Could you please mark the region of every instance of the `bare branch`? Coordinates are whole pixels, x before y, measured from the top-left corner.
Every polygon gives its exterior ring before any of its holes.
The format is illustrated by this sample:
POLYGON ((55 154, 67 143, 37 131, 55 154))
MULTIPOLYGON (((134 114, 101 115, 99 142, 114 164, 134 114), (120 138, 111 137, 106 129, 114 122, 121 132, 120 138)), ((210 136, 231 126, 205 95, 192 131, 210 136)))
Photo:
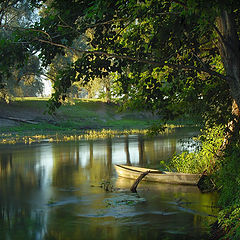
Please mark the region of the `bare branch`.
POLYGON ((59 26, 72 29, 74 33, 75 32, 76 32, 80 33, 78 31, 68 24, 58 15, 58 17, 60 20, 64 25, 57 25, 59 26))
POLYGON ((206 68, 202 68, 189 65, 184 65, 170 64, 166 63, 165 65, 166 65, 172 68, 175 68, 187 70, 194 70, 200 73, 203 72, 208 73, 210 75, 218 77, 224 80, 228 80, 227 76, 221 74, 213 70, 206 68))
POLYGON ((197 61, 205 68, 203 69, 208 69, 208 68, 202 60, 195 52, 196 51, 192 51, 193 56, 197 59, 197 61))
POLYGON ((51 40, 52 40, 50 35, 46 32, 42 30, 41 30, 30 28, 24 30, 29 30, 35 32, 39 32, 44 34, 51 40))
POLYGON ((178 12, 163 12, 159 13, 157 13, 155 14, 161 16, 170 15, 179 15, 182 13, 178 12))
POLYGON ((42 75, 50 80, 54 82, 56 80, 54 76, 48 73, 41 73, 41 75, 42 75))

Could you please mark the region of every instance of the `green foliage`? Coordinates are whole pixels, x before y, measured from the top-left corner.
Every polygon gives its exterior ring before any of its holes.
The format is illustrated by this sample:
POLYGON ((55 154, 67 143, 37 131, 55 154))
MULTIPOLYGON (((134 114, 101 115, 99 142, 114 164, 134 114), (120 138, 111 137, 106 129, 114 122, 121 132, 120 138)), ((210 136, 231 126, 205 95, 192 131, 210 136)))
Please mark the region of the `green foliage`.
POLYGON ((219 224, 226 234, 222 239, 234 239, 236 240, 240 238, 240 182, 240 144, 239 135, 236 135, 230 146, 228 146, 223 156, 219 157, 215 157, 223 141, 224 131, 223 126, 216 126, 211 128, 207 128, 197 139, 200 143, 201 147, 199 151, 191 153, 185 152, 179 155, 175 155, 171 162, 171 167, 178 171, 196 173, 210 172, 216 188, 219 190, 219 205, 222 209, 219 214, 218 219, 219 224))
MULTIPOLYGON (((194 115, 204 114, 206 118, 225 123, 230 113, 231 98, 226 80, 219 78, 217 73, 225 73, 218 50, 216 46, 217 36, 214 26, 216 18, 223 9, 236 12, 240 4, 232 2, 231 6, 214 2, 210 4, 206 1, 188 1, 182 4, 170 1, 115 1, 97 0, 90 2, 86 0, 81 1, 53 0, 43 2, 40 11, 40 19, 33 24, 24 25, 19 28, 3 29, 9 34, 0 39, 0 46, 1 56, 8 56, 0 69, 0 77, 8 79, 13 66, 22 64, 33 51, 38 52, 43 66, 47 67, 53 63, 56 64, 56 57, 63 58, 70 53, 76 55, 77 59, 70 59, 67 64, 60 67, 54 77, 54 91, 49 106, 51 113, 60 106, 66 97, 69 88, 76 82, 88 83, 97 79, 105 79, 115 73, 116 77, 110 84, 114 87, 114 91, 121 100, 120 104, 135 108, 151 110, 168 119, 172 119, 187 113, 194 115)), ((19 1, 19 6, 25 5, 36 6, 40 1, 19 1)), ((104 95, 109 98, 110 91, 104 95)), ((16 7, 18 2, 10 6, 16 7)), ((236 22, 239 17, 236 13, 236 22)))
POLYGON ((175 168, 177 172, 192 173, 200 173, 206 168, 208 163, 204 161, 199 162, 199 159, 197 155, 196 157, 196 153, 191 153, 183 152, 182 154, 174 156, 171 161, 171 166, 174 170, 175 168))
MULTIPOLYGON (((231 99, 227 82, 213 74, 209 73, 208 69, 224 74, 224 69, 216 45, 217 37, 214 26, 215 20, 222 8, 228 8, 227 4, 221 5, 215 1, 210 4, 206 1, 188 1, 182 4, 169 1, 115 1, 111 2, 103 0, 87 1, 49 1, 45 3, 46 7, 42 9, 40 22, 36 28, 46 31, 45 35, 37 35, 49 43, 50 37, 53 41, 52 46, 45 43, 35 43, 35 48, 41 51, 40 57, 46 66, 52 62, 58 54, 63 56, 67 52, 58 46, 64 44, 69 51, 73 51, 79 58, 66 65, 63 70, 58 72, 54 85, 54 93, 49 104, 51 113, 60 106, 65 97, 68 88, 75 82, 81 81, 84 85, 96 79, 103 79, 115 74, 114 81, 110 82, 113 87, 113 94, 117 94, 120 104, 128 107, 151 110, 170 120, 185 114, 196 115, 204 115, 205 119, 215 122, 225 124, 231 112, 231 99), (73 44, 78 39, 79 45, 73 44)), ((234 8, 239 7, 236 2, 234 8)))
POLYGON ((226 239, 236 240, 240 239, 240 206, 239 204, 237 205, 231 206, 224 209, 225 210, 220 211, 218 221, 220 225, 226 233, 224 237, 221 239, 226 239))
POLYGON ((240 160, 239 162, 240 156, 240 145, 239 134, 236 138, 228 148, 225 154, 225 159, 223 163, 222 161, 222 166, 218 172, 216 178, 217 176, 217 185, 220 189, 220 195, 219 204, 224 208, 220 213, 219 218, 219 222, 222 228, 227 232, 226 236, 222 239, 232 239, 236 240, 240 238, 240 197, 239 199, 240 193, 240 160))
POLYGON ((226 151, 224 161, 220 163, 222 165, 217 175, 218 183, 219 188, 221 188, 221 196, 220 203, 223 207, 236 204, 240 206, 240 174, 239 176, 240 170, 240 149, 239 140, 236 141, 231 144, 235 146, 231 146, 231 151, 229 151, 229 149, 226 151))
POLYGON ((158 123, 154 122, 148 129, 149 136, 150 135, 157 135, 162 133, 165 132, 166 128, 167 128, 166 126, 162 124, 157 122, 158 123))
POLYGON ((185 151, 178 155, 175 155, 172 159, 170 165, 171 168, 179 172, 194 173, 201 173, 205 172, 207 173, 212 172, 213 165, 215 164, 217 153, 223 141, 224 135, 224 130, 222 126, 213 126, 215 127, 205 129, 197 139, 193 139, 199 143, 200 149, 193 152, 189 152, 185 151))
MULTIPOLYGON (((38 57, 34 56, 33 49, 26 37, 26 29, 30 28, 33 19, 37 19, 34 10, 35 7, 39 7, 38 0, 27 1, 23 0, 19 1, 14 0, 12 1, 1 1, 0 6, 0 23, 1 27, 0 32, 0 98, 9 101, 9 99, 12 95, 16 96, 19 89, 24 90, 27 82, 26 79, 33 78, 34 75, 39 76, 40 70, 38 57)), ((40 79, 35 79, 39 86, 41 85, 40 79)), ((32 88, 33 95, 37 95, 32 88)), ((37 89, 41 92, 41 87, 37 89)), ((35 84, 35 90, 37 84, 35 84)))

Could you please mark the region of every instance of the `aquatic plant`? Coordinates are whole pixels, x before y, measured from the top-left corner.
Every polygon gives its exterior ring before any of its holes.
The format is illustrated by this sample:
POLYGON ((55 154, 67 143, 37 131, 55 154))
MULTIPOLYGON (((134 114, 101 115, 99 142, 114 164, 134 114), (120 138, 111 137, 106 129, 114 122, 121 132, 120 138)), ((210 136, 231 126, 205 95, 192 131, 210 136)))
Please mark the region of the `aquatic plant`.
POLYGON ((100 185, 101 189, 102 188, 107 192, 111 192, 115 191, 115 189, 112 183, 111 182, 107 180, 103 180, 100 185))
MULTIPOLYGON (((149 130, 145 129, 133 129, 117 130, 107 129, 103 129, 101 130, 97 130, 75 131, 65 131, 46 134, 25 135, 21 136, 16 134, 5 134, 5 133, 0 135, 0 144, 10 144, 23 143, 27 144, 38 143, 43 141, 50 142, 59 142, 78 141, 82 139, 91 140, 101 139, 105 139, 115 137, 119 137, 123 135, 131 135, 138 134, 147 135, 149 130)), ((167 134, 173 131, 173 126, 170 126, 170 128, 167 126, 164 131, 160 134, 167 134)))
POLYGON ((109 198, 105 199, 106 206, 109 207, 129 206, 132 206, 137 204, 146 202, 146 199, 144 198, 139 197, 138 194, 134 193, 118 193, 116 197, 109 198))

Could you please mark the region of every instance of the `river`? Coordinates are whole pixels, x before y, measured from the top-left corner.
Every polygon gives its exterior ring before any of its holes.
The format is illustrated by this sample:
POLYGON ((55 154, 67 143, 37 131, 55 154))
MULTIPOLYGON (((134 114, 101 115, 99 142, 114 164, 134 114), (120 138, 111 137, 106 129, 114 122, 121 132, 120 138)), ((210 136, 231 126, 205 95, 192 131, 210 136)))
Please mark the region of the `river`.
POLYGON ((155 137, 133 136, 125 136, 102 140, 83 140, 75 142, 50 143, 46 142, 27 145, 22 144, 0 145, 0 240, 6 240, 39 240, 64 240, 91 239, 95 240, 122 239, 126 240, 155 239, 208 239, 208 224, 215 222, 217 193, 201 193, 195 186, 182 186, 141 182, 138 187, 138 193, 132 193, 128 190, 134 181, 118 177, 114 169, 114 164, 131 164, 137 166, 159 167, 160 161, 168 162, 173 153, 182 151, 182 144, 178 141, 197 133, 192 129, 179 129, 170 134, 155 137), (100 183, 108 184, 114 190, 106 192, 100 183))

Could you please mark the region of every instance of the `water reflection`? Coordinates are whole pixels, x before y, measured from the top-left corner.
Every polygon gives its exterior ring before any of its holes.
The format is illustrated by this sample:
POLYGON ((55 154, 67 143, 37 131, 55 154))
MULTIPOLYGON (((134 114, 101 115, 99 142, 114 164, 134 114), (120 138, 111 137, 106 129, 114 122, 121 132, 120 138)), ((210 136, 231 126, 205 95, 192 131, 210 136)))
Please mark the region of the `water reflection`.
POLYGON ((118 178, 113 168, 114 163, 148 166, 157 166, 161 160, 167 160, 173 153, 181 151, 181 146, 177 141, 185 134, 176 132, 175 134, 163 137, 147 138, 140 136, 125 136, 118 138, 94 141, 81 141, 77 142, 28 145, 0 146, 0 233, 1 239, 130 239, 202 239, 206 239, 206 231, 204 222, 214 220, 208 214, 214 215, 215 208, 210 207, 216 202, 216 196, 212 194, 201 194, 196 187, 189 187, 148 183, 142 182, 139 187, 138 195, 134 195, 128 190, 132 183, 131 180, 118 178), (106 192, 98 185, 103 179, 110 180, 115 187, 121 189, 116 192, 106 192))

